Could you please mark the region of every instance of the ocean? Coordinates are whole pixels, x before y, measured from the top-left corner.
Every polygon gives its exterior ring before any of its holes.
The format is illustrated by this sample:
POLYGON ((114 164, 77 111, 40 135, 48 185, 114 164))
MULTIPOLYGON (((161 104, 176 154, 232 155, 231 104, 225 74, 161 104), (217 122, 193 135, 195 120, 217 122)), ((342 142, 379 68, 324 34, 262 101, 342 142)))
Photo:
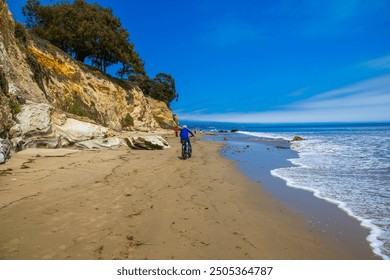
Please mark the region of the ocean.
POLYGON ((367 239, 374 253, 385 259, 390 259, 390 123, 358 124, 321 124, 277 125, 243 124, 194 122, 189 124, 191 128, 215 131, 237 129, 240 134, 263 139, 275 140, 279 139, 292 140, 294 136, 301 136, 306 140, 291 142, 291 149, 297 152, 298 156, 288 160, 293 164, 287 167, 276 168, 270 171, 273 176, 283 179, 289 187, 300 189, 313 192, 316 197, 335 204, 349 215, 360 221, 361 226, 369 229, 370 233, 367 239))

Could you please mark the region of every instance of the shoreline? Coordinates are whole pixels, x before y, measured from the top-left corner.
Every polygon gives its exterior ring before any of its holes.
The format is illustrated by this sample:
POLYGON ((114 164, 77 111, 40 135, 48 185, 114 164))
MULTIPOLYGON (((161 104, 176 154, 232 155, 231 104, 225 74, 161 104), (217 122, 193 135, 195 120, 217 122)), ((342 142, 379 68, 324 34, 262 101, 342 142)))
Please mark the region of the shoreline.
MULTIPOLYGON (((319 232, 312 229, 303 216, 296 213, 262 189, 257 182, 253 181, 239 170, 235 161, 223 157, 220 153, 223 143, 200 140, 193 141, 194 156, 186 161, 180 160, 180 144, 178 138, 170 136, 168 140, 172 148, 166 150, 154 151, 120 149, 116 150, 27 150, 14 155, 10 162, 0 168, 0 227, 0 259, 200 259, 356 259, 344 246, 340 246, 319 232)), ((368 254, 362 259, 376 259, 368 254)))
MULTIPOLYGON (((228 141, 223 136, 228 147, 222 151, 222 155, 238 162, 238 169, 251 179, 260 183, 261 187, 268 193, 276 199, 282 202, 290 209, 299 215, 303 216, 313 229, 324 235, 324 237, 339 246, 344 246, 349 253, 357 259, 367 259, 367 256, 374 255, 368 259, 383 259, 374 253, 374 248, 370 246, 369 238, 372 229, 363 226, 360 220, 355 217, 350 215, 343 209, 327 200, 315 196, 313 192, 298 188, 288 186, 285 180, 272 174, 272 171, 276 169, 296 166, 289 161, 289 159, 298 157, 298 153, 290 148, 290 144, 286 141, 282 140, 274 141, 266 141, 260 140, 256 137, 246 136, 237 136, 230 133, 228 141)), ((222 136, 216 136, 217 141, 222 141, 222 136)))

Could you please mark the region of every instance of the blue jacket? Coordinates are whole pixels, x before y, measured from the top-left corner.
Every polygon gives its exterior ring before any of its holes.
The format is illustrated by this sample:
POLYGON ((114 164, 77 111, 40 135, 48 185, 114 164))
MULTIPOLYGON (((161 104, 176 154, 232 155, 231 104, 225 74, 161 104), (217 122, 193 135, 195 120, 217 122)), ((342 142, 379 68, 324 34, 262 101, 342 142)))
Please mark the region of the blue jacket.
POLYGON ((189 140, 189 135, 190 133, 193 137, 194 135, 189 129, 185 128, 183 128, 180 132, 180 136, 181 140, 185 139, 189 140))

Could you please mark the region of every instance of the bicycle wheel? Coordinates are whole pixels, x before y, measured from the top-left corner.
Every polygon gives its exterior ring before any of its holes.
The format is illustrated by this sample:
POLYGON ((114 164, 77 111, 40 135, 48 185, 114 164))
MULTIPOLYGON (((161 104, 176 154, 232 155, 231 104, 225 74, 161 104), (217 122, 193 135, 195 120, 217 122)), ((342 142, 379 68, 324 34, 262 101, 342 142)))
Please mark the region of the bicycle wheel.
POLYGON ((182 157, 184 161, 187 157, 186 145, 184 143, 182 146, 182 157))

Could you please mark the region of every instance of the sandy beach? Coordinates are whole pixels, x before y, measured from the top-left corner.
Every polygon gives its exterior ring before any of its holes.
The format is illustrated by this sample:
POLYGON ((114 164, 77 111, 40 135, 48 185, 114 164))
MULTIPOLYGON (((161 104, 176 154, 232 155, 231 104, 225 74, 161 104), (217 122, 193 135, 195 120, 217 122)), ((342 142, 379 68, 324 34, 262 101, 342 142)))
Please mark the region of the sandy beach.
POLYGON ((7 164, 0 166, 0 259, 93 259, 286 259, 374 259, 368 248, 365 255, 354 256, 344 247, 311 228, 303 216, 296 213, 268 194, 254 181, 245 176, 237 169, 234 161, 222 157, 219 152, 223 144, 196 139, 193 144, 194 156, 184 162, 180 157, 180 144, 177 137, 169 136, 168 140, 172 148, 166 150, 154 151, 122 149, 114 150, 55 150, 31 149, 15 154, 7 164))

